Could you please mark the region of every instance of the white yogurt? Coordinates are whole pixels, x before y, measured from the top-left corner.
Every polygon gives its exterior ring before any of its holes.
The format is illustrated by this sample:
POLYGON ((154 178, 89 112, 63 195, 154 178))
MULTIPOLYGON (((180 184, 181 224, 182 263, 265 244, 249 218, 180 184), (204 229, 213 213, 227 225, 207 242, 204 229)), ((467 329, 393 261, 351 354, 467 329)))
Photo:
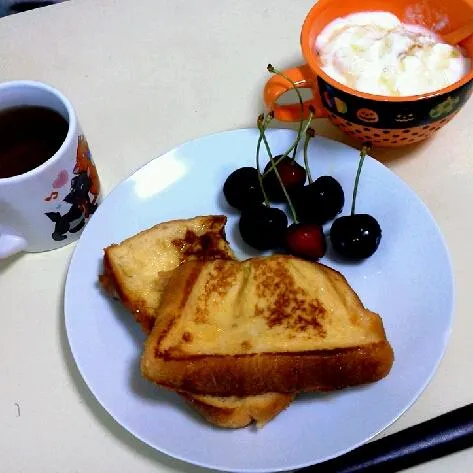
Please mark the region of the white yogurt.
POLYGON ((460 48, 444 43, 435 33, 418 26, 403 24, 395 15, 385 12, 367 12, 353 14, 333 21, 324 28, 316 39, 315 48, 320 57, 322 68, 332 78, 358 91, 385 96, 405 96, 421 94, 436 91, 457 81, 470 71, 470 59, 464 56, 460 48))

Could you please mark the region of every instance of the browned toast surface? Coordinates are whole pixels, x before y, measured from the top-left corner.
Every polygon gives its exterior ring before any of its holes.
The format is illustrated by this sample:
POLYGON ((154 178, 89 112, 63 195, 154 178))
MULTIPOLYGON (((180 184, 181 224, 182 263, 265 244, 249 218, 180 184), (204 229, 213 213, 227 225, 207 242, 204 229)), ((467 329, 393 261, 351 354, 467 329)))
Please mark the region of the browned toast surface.
POLYGON ((307 390, 331 390, 379 380, 389 372, 393 361, 393 351, 386 338, 381 317, 364 308, 360 300, 341 274, 321 264, 307 262, 294 257, 278 255, 251 259, 241 262, 225 260, 187 262, 174 271, 164 293, 158 320, 146 342, 141 365, 143 375, 153 381, 171 388, 201 394, 246 396, 269 392, 289 393, 307 390))
POLYGON ((176 220, 158 224, 131 237, 118 244, 111 245, 104 249, 103 273, 100 277, 101 284, 112 296, 117 296, 132 313, 145 332, 149 332, 154 324, 155 313, 159 305, 163 288, 171 271, 184 261, 196 259, 233 259, 234 255, 225 238, 225 229, 226 217, 221 215, 215 216, 201 216, 188 219, 176 220))
MULTIPOLYGON (((201 259, 234 259, 234 254, 225 239, 224 226, 227 218, 223 216, 204 216, 190 219, 176 220, 159 224, 119 243, 109 246, 104 250, 103 273, 99 278, 102 286, 111 296, 116 297, 131 311, 145 333, 149 334, 153 327, 162 292, 173 270, 186 260, 201 259)), ((260 426, 267 422, 290 404, 294 396, 277 393, 267 393, 256 396, 242 397, 194 396, 185 393, 181 393, 205 419, 214 424, 223 427, 243 427, 254 421, 260 426)))

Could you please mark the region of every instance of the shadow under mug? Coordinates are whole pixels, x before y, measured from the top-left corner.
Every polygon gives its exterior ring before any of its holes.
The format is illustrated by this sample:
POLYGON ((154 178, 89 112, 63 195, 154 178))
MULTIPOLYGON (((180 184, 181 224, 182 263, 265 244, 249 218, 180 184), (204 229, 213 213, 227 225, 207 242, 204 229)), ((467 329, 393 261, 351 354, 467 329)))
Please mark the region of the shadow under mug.
MULTIPOLYGON (((390 2, 383 0, 319 0, 308 13, 301 31, 301 48, 306 64, 283 71, 299 88, 311 88, 314 97, 303 104, 303 113, 299 104, 282 105, 277 103, 278 99, 293 87, 286 79, 277 75, 271 77, 264 87, 264 100, 267 107, 274 112, 276 119, 283 121, 297 121, 308 116, 310 104, 316 109, 316 117, 327 117, 346 134, 364 142, 368 141, 378 147, 397 147, 421 141, 429 137, 451 120, 472 94, 473 69, 459 81, 443 89, 425 94, 402 97, 383 96, 365 93, 350 88, 334 80, 322 70, 319 57, 315 50, 316 37, 326 25, 337 18, 361 11, 385 11, 393 13, 404 23, 420 25, 441 35, 456 29, 473 19, 473 4, 466 0, 452 0, 448 2, 437 0, 424 0, 420 3, 412 0, 394 0, 390 2)), ((473 59, 473 36, 460 43, 469 56, 473 59)))
POLYGON ((33 252, 47 251, 61 247, 76 240, 88 220, 95 211, 100 200, 100 184, 95 165, 91 157, 87 142, 82 132, 74 110, 69 100, 58 91, 48 85, 32 81, 13 81, 0 84, 0 112, 18 107, 33 106, 48 108, 57 112, 68 122, 68 131, 64 141, 56 153, 39 166, 25 173, 6 178, 0 178, 0 259, 22 251, 33 252))

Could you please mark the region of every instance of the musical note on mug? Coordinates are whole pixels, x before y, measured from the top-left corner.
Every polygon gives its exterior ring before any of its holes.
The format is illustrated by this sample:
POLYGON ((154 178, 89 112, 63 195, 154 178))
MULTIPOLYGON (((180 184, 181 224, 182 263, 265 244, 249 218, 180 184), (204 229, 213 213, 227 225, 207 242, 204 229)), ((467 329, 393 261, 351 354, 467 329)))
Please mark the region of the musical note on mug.
POLYGON ((50 193, 50 195, 45 198, 44 200, 50 202, 48 201, 53 200, 57 199, 58 195, 58 192, 54 191, 50 193))

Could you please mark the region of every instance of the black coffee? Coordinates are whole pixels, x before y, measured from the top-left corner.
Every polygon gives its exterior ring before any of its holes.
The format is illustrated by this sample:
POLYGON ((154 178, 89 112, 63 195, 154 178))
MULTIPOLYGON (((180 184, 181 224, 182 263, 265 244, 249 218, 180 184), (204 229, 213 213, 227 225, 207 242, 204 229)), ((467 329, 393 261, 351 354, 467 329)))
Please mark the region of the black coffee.
POLYGON ((23 106, 4 110, 0 112, 0 178, 7 178, 25 173, 39 166, 53 156, 65 140, 68 130, 68 122, 57 112, 48 108, 33 106, 23 106))

